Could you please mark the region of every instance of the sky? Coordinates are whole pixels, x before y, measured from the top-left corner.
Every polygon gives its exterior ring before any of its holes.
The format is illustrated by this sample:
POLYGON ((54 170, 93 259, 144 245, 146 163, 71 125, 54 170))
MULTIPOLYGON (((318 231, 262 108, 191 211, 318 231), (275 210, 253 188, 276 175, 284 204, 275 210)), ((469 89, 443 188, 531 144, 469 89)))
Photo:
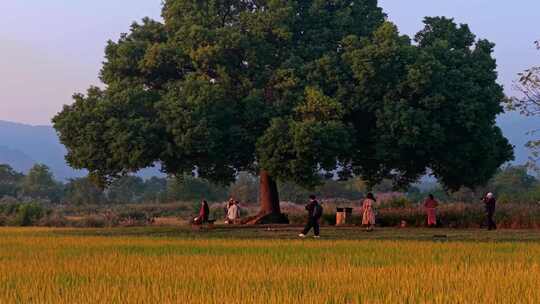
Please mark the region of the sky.
MULTIPOLYGON (((145 17, 160 18, 161 0, 94 0, 90 1, 72 0, 0 0, 0 119, 36 125, 50 125, 50 119, 61 110, 62 105, 71 103, 72 93, 83 92, 91 85, 99 85, 98 74, 103 57, 106 40, 119 38, 120 33, 128 31, 130 24, 145 17)), ((495 55, 498 61, 500 81, 505 87, 507 94, 512 95, 511 85, 517 74, 528 67, 540 64, 540 52, 535 50, 533 41, 540 39, 540 30, 537 26, 537 21, 540 17, 540 0, 503 1, 481 0, 379 0, 380 4, 393 22, 397 24, 401 32, 412 36, 422 28, 422 19, 426 16, 441 16, 454 17, 458 23, 467 23, 478 37, 488 39, 496 43, 495 55)), ((521 119, 515 115, 507 119, 521 119)))

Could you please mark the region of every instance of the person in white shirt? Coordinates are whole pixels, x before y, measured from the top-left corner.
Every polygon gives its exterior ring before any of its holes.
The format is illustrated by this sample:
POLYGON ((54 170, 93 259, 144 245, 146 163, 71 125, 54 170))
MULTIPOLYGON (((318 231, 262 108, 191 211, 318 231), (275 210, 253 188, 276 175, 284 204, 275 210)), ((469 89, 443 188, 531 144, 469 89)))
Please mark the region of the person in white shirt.
POLYGON ((226 223, 231 224, 233 224, 237 222, 240 218, 240 212, 239 203, 240 202, 236 201, 228 208, 227 213, 227 219, 226 223))

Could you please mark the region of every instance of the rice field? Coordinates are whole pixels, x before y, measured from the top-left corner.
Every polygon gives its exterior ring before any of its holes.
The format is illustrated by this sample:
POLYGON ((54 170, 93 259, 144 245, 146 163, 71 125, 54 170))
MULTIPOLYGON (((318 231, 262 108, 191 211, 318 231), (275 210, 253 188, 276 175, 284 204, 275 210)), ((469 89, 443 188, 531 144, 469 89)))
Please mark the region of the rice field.
POLYGON ((77 230, 30 228, 8 228, 0 230, 0 303, 540 303, 540 245, 537 232, 499 232, 491 241, 474 237, 488 232, 448 232, 459 236, 444 243, 427 238, 431 231, 405 231, 385 230, 363 235, 359 230, 330 231, 326 239, 314 240, 296 240, 292 231, 278 232, 252 232, 227 230, 206 233, 180 232, 169 229, 153 230, 77 230), (529 242, 520 241, 520 235, 529 242))

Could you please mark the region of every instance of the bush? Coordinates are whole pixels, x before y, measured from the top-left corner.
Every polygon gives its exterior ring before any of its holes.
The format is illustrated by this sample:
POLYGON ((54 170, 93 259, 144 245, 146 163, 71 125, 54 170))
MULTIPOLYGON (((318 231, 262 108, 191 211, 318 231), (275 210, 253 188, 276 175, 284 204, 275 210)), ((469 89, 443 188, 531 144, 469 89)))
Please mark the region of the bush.
POLYGON ((34 203, 30 203, 28 204, 24 204, 18 205, 17 212, 13 220, 12 225, 19 226, 31 226, 35 224, 42 218, 46 215, 46 211, 41 205, 34 203))

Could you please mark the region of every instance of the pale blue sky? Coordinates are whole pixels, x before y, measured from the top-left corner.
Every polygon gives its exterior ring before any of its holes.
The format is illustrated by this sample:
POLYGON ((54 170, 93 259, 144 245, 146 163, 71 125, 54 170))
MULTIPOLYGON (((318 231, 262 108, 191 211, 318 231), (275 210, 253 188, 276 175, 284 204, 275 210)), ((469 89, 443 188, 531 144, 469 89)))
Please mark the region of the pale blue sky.
MULTIPOLYGON (((51 117, 60 110, 62 105, 71 102, 71 95, 75 92, 82 92, 91 84, 99 84, 97 76, 103 57, 103 49, 108 39, 116 39, 121 32, 127 31, 131 22, 146 16, 159 18, 161 0, 0 0, 0 119, 33 124, 50 124, 51 117)), ((505 85, 508 95, 512 93, 510 86, 517 73, 529 66, 540 63, 540 53, 534 49, 533 41, 540 38, 538 23, 540 19, 540 0, 505 1, 483 0, 381 0, 380 4, 393 22, 397 24, 402 32, 411 35, 420 29, 423 16, 454 16, 457 22, 469 24, 474 32, 481 38, 486 38, 496 43, 496 55, 499 65, 500 81, 505 85)))

